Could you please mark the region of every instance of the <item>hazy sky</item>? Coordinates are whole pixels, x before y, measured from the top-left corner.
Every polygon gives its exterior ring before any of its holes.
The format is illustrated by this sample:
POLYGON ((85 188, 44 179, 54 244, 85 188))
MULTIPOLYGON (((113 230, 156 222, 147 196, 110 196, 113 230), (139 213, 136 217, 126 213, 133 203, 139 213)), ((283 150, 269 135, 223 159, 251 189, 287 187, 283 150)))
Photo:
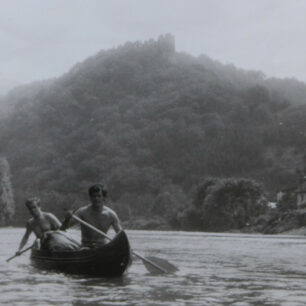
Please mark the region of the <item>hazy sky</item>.
POLYGON ((268 77, 293 77, 306 82, 306 58, 305 54, 306 40, 306 1, 302 0, 0 0, 0 58, 1 64, 0 79, 10 79, 20 82, 28 82, 58 76, 69 70, 75 63, 79 62, 103 49, 109 49, 130 41, 157 39, 160 34, 170 33, 175 36, 177 50, 196 55, 203 54, 227 64, 231 63, 240 68, 263 71, 268 77))

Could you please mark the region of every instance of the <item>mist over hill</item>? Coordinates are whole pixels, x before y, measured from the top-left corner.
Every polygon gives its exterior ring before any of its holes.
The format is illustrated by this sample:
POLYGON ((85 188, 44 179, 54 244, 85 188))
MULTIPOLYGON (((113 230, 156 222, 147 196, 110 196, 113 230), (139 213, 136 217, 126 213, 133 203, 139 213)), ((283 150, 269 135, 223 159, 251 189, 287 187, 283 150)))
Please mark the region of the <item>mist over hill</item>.
POLYGON ((224 65, 205 56, 194 57, 188 54, 176 52, 174 38, 170 35, 163 35, 157 41, 129 42, 117 48, 100 52, 75 66, 60 78, 28 85, 12 90, 2 101, 11 108, 0 121, 0 155, 6 158, 10 165, 17 206, 22 207, 25 197, 35 194, 41 196, 45 208, 62 216, 65 208, 76 207, 87 201, 87 188, 91 183, 105 182, 112 200, 122 219, 133 216, 151 216, 152 209, 161 201, 177 209, 189 205, 190 193, 205 177, 238 177, 251 178, 262 184, 270 198, 277 190, 296 183, 297 177, 296 172, 305 167, 306 107, 306 85, 294 79, 267 79, 261 72, 240 70, 232 65, 224 65))
POLYGON ((0 76, 0 96, 4 96, 5 95, 11 90, 16 87, 20 86, 20 83, 14 80, 9 79, 5 78, 4 78, 0 76))

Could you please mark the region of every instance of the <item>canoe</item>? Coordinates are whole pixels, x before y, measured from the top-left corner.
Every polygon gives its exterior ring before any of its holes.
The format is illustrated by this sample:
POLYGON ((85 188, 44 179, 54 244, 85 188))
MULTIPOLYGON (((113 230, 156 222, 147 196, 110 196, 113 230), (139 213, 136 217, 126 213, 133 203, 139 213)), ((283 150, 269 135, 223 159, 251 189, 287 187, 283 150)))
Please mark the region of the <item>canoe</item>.
POLYGON ((76 251, 70 251, 52 252, 48 250, 44 250, 32 249, 30 258, 33 265, 38 268, 46 270, 54 270, 71 274, 80 274, 92 276, 107 277, 117 277, 122 275, 128 268, 131 263, 131 251, 128 239, 125 232, 121 231, 108 243, 98 248, 92 249, 83 249, 76 251))

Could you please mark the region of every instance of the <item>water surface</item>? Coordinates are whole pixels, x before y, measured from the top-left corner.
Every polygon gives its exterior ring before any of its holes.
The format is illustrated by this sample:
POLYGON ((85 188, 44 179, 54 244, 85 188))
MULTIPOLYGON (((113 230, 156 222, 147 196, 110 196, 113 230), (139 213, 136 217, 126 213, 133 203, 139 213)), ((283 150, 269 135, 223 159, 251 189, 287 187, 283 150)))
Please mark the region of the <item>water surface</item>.
POLYGON ((180 270, 174 274, 166 275, 153 275, 148 272, 140 260, 136 259, 126 275, 121 278, 108 279, 66 275, 61 273, 48 272, 35 269, 30 265, 29 252, 7 263, 6 259, 13 255, 23 234, 24 229, 2 228, 0 232, 0 305, 142 305, 302 305, 306 305, 306 241, 304 236, 274 236, 185 232, 128 231, 130 242, 134 250, 145 256, 159 256, 178 266, 180 270))

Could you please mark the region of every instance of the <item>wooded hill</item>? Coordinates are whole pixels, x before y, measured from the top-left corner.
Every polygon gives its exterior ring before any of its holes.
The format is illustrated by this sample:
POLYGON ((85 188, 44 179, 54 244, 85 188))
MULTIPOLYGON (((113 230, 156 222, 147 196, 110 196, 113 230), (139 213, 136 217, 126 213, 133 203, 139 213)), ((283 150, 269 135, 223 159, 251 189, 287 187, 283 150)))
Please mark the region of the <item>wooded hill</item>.
POLYGON ((25 211, 23 204, 27 196, 37 195, 41 197, 44 208, 62 216, 65 208, 77 207, 87 200, 87 188, 91 183, 102 182, 106 184, 113 203, 122 219, 137 216, 150 216, 155 206, 161 203, 174 210, 190 205, 190 192, 207 177, 234 177, 251 178, 262 184, 269 197, 286 186, 296 184, 296 170, 305 168, 306 107, 306 85, 294 79, 268 79, 260 72, 237 69, 232 65, 224 65, 204 55, 197 57, 175 51, 174 37, 166 34, 155 41, 129 43, 114 49, 100 52, 75 66, 60 78, 30 84, 11 91, 3 100, 1 105, 6 105, 6 110, 1 119, 0 139, 1 143, 0 154, 7 159, 10 165, 18 215, 20 220, 25 211))

